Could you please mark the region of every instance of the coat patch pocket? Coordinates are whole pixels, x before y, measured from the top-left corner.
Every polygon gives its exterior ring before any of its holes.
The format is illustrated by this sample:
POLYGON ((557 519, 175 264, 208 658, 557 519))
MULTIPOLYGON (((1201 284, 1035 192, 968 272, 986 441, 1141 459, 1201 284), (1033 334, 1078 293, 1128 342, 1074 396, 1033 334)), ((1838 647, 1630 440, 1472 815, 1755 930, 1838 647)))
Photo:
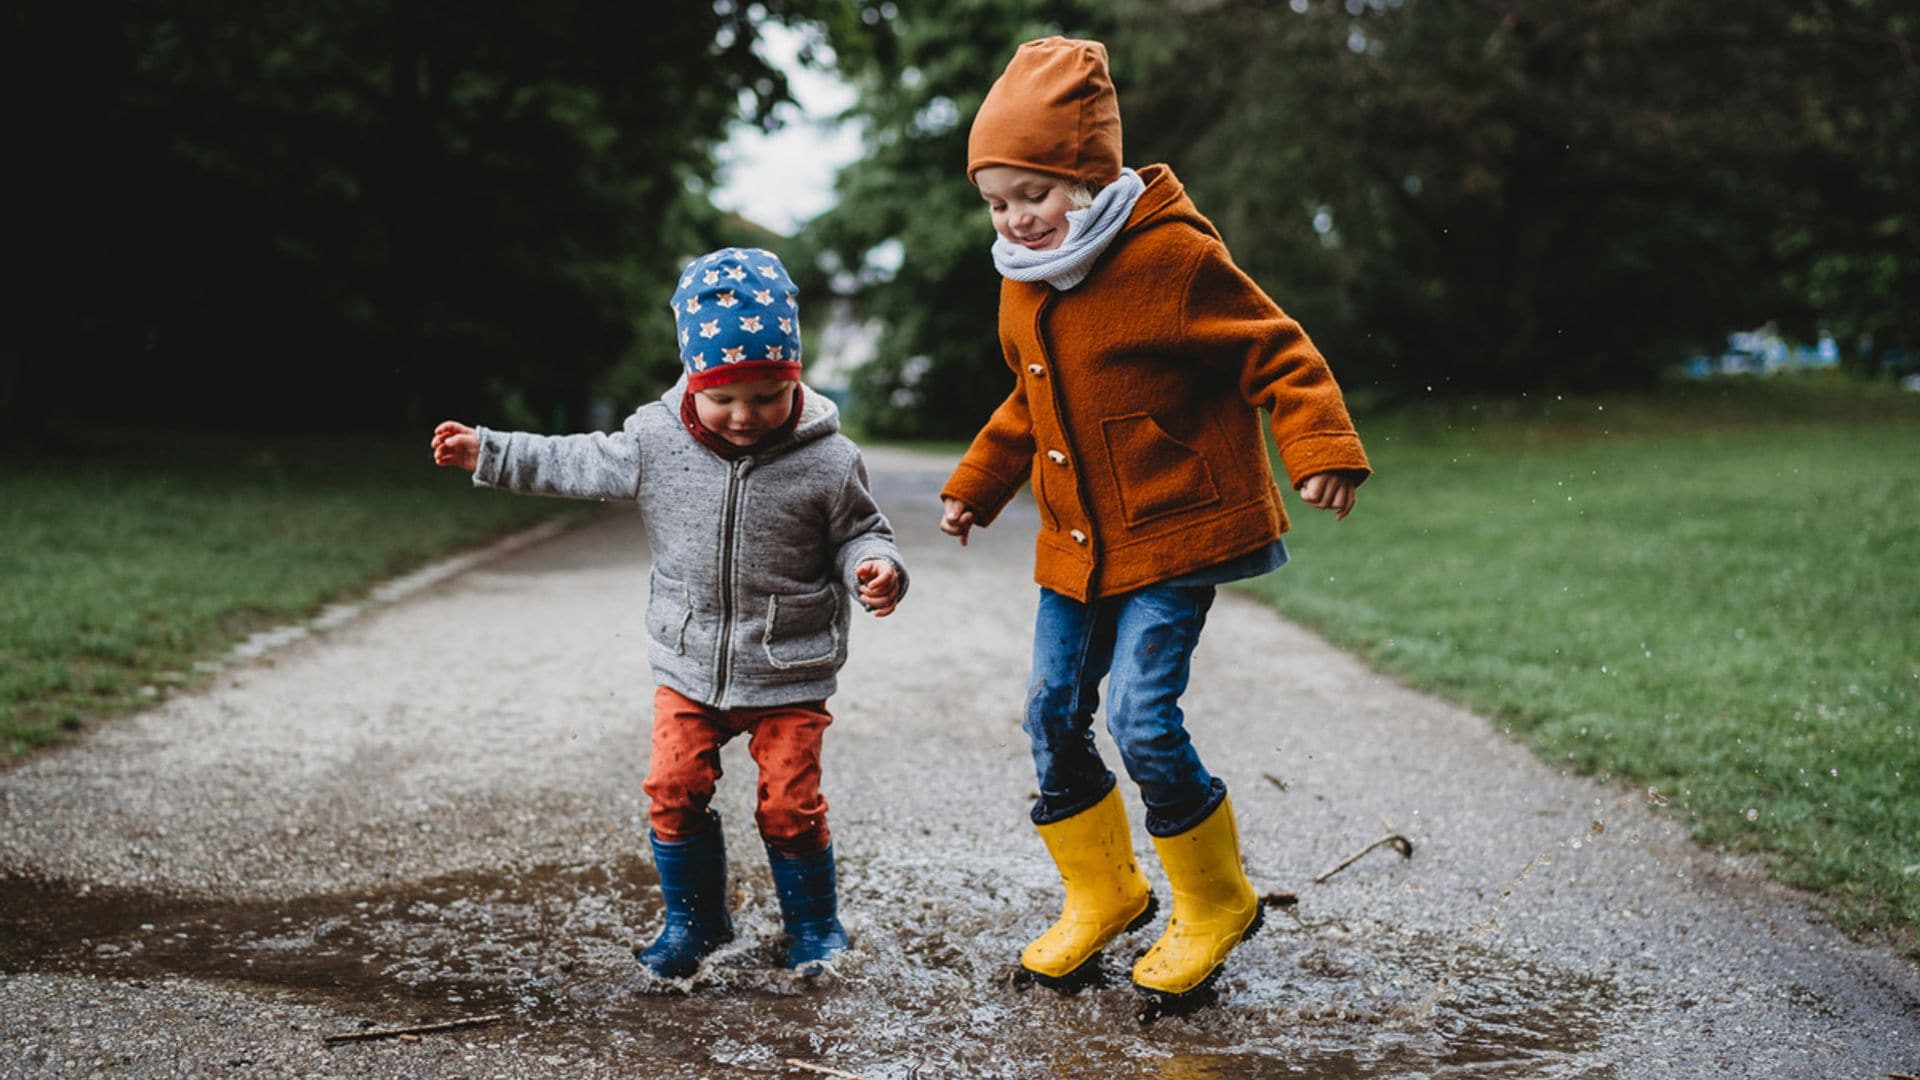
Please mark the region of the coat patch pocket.
POLYGON ((836 591, 830 587, 813 593, 792 595, 774 595, 769 598, 766 629, 763 641, 769 663, 777 670, 837 664, 842 658, 843 638, 840 625, 841 605, 836 591))
POLYGON ((693 613, 690 590, 684 583, 663 574, 656 569, 651 577, 646 623, 649 636, 654 642, 674 655, 682 655, 685 651, 685 635, 693 613))
POLYGON ((1166 433, 1150 414, 1141 413, 1105 419, 1101 426, 1126 525, 1138 525, 1160 517, 1218 502, 1221 496, 1204 455, 1166 433))

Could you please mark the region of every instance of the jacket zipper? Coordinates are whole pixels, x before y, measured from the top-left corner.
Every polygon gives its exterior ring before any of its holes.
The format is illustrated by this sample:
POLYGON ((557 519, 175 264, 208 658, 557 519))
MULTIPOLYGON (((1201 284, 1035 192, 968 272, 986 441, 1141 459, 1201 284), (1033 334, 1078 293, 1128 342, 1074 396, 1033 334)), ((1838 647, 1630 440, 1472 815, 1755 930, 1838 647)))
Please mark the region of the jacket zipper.
POLYGON ((726 693, 730 669, 734 614, 733 565, 736 541, 740 478, 752 461, 749 457, 729 463, 729 475, 722 520, 720 576, 721 588, 722 622, 717 654, 714 699, 718 707, 727 708, 726 693))

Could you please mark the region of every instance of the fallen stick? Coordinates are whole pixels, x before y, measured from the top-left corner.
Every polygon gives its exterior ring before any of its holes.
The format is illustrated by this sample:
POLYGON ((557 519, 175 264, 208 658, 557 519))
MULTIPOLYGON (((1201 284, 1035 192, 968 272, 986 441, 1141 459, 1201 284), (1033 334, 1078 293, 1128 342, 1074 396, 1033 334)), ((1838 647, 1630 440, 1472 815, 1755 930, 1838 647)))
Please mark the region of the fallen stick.
POLYGON ((327 1045, 353 1041, 363 1041, 440 1032, 495 1023, 505 1019, 504 1014, 489 1014, 442 1022, 326 1035, 323 1040, 327 1045))
POLYGON ((1289 790, 1289 786, 1286 782, 1270 773, 1263 772, 1262 776, 1280 791, 1285 792, 1289 790))
POLYGON ((1375 849, 1385 845, 1391 845, 1405 859, 1410 859, 1413 852, 1413 845, 1405 837, 1397 833, 1390 832, 1368 844, 1342 862, 1320 873, 1312 879, 1315 884, 1323 884, 1334 875, 1350 866, 1375 849))
POLYGON ((784 1065, 812 1072, 843 1078, 847 1080, 870 1080, 857 1074, 842 1071, 828 1067, 813 1064, 796 1059, 784 1059, 784 1065))

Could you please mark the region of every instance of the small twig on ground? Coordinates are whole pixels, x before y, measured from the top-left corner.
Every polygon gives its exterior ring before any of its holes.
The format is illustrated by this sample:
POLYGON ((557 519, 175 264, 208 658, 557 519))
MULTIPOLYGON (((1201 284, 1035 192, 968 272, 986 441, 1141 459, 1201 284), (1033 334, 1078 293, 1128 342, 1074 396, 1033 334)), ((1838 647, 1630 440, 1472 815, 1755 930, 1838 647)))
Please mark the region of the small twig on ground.
POLYGON ((491 1024, 505 1019, 505 1014, 489 1014, 450 1021, 390 1028, 331 1034, 324 1036, 323 1041, 328 1044, 420 1035, 491 1024))
POLYGON ((1279 791, 1284 792, 1289 791, 1289 785, 1283 780, 1270 773, 1262 773, 1263 778, 1275 786, 1279 791))
POLYGON ((1920 1080, 1915 1074, 1894 1072, 1886 1074, 1887 1080, 1920 1080))
POLYGON ((828 1067, 812 1064, 796 1059, 788 1058, 783 1061, 787 1066, 821 1074, 853 1080, 870 1080, 857 1074, 846 1072, 828 1067))
POLYGON ((1382 846, 1391 846, 1405 859, 1410 859, 1413 853, 1413 844, 1403 836, 1395 832, 1389 833, 1373 841, 1340 863, 1320 873, 1312 879, 1315 884, 1323 884, 1334 875, 1356 862, 1373 850, 1382 846))

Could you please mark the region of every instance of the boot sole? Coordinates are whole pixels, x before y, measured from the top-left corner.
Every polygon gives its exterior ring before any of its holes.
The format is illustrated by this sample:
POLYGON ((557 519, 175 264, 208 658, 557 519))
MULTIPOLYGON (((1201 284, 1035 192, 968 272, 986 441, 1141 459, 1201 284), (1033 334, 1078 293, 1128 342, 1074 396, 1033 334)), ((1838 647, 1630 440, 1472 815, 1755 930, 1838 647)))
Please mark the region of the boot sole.
MULTIPOLYGON (((1050 975, 1022 966, 1019 975, 1024 981, 1037 984, 1069 996, 1088 986, 1105 982, 1099 962, 1105 948, 1093 952, 1073 969, 1061 975, 1050 975)), ((1141 913, 1128 922, 1115 936, 1136 931, 1151 922, 1157 914, 1159 906, 1158 896, 1150 891, 1147 904, 1141 913)))
MULTIPOLYGON (((1160 1017, 1187 1015, 1213 1004, 1218 996, 1215 984, 1225 965, 1225 957, 1195 986, 1185 991, 1175 992, 1161 990, 1133 984, 1142 999, 1139 1014, 1139 1023, 1148 1024, 1160 1017)), ((1233 949, 1254 937, 1264 924, 1264 905, 1256 901, 1253 919, 1234 942, 1233 949)))

